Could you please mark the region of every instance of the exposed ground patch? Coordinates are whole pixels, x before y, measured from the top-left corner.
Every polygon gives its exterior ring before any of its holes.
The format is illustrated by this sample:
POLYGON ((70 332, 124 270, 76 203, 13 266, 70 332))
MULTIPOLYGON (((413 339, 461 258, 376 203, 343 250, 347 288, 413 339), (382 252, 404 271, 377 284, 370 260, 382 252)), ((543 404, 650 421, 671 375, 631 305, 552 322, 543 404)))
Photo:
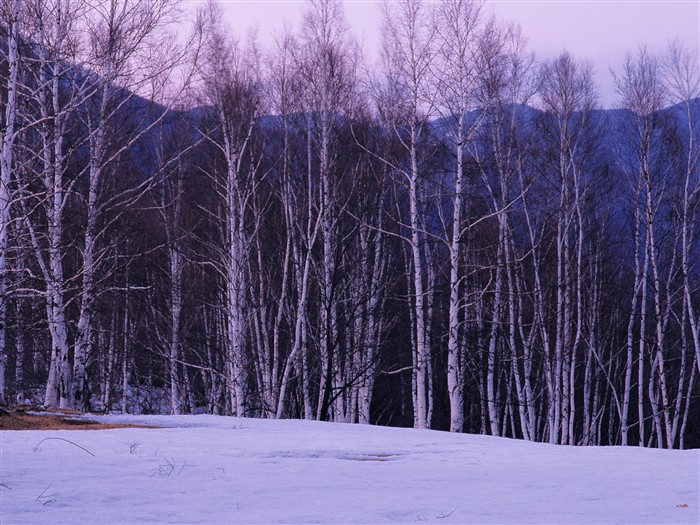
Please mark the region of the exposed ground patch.
POLYGON ((0 410, 0 430, 4 431, 39 430, 101 430, 121 428, 157 428, 145 425, 123 424, 104 424, 91 420, 81 418, 82 413, 72 410, 61 410, 57 409, 43 410, 36 407, 8 407, 0 410), (42 411, 42 413, 28 413, 31 412, 42 411))

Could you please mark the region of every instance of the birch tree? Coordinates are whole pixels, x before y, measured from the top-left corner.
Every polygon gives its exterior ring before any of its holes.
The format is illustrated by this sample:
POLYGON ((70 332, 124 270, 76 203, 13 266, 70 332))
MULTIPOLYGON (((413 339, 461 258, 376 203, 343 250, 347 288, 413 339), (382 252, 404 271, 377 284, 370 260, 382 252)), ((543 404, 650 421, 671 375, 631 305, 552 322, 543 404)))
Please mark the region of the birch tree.
POLYGON ((44 289, 35 291, 45 297, 46 313, 51 340, 50 362, 44 400, 46 406, 70 407, 71 391, 71 364, 69 359, 68 300, 68 278, 64 266, 66 243, 64 228, 69 194, 77 180, 74 173, 69 171, 68 160, 74 148, 67 143, 69 120, 89 95, 91 91, 87 82, 76 75, 76 61, 79 45, 74 36, 81 13, 80 7, 61 0, 50 2, 33 2, 28 5, 28 19, 38 38, 35 44, 38 60, 29 74, 27 82, 35 86, 32 104, 38 121, 33 141, 39 153, 34 169, 39 182, 37 187, 32 187, 30 177, 24 177, 19 185, 26 194, 20 202, 33 247, 33 252, 43 277, 44 289))
POLYGON ((19 87, 18 79, 20 64, 19 46, 20 32, 20 17, 23 3, 19 0, 2 5, 3 22, 7 30, 7 54, 2 57, 2 67, 5 72, 2 90, 2 127, 0 131, 0 208, 0 406, 5 404, 5 379, 7 356, 7 332, 6 313, 8 292, 7 283, 7 260, 8 242, 11 216, 12 192, 11 187, 13 176, 12 172, 14 165, 14 146, 19 130, 17 124, 17 103, 19 87))
POLYGON ((105 176, 124 152, 128 150, 163 118, 166 109, 150 107, 145 110, 142 123, 136 123, 131 134, 115 149, 114 135, 108 140, 108 134, 113 133, 120 125, 119 120, 136 100, 136 92, 146 88, 153 100, 160 94, 153 87, 163 85, 154 80, 160 75, 167 75, 174 68, 179 57, 175 56, 158 53, 158 49, 162 44, 167 26, 175 21, 177 2, 160 1, 143 3, 126 0, 109 0, 90 10, 87 23, 91 45, 89 60, 93 73, 99 75, 95 80, 96 91, 91 100, 91 110, 86 123, 90 155, 87 169, 88 179, 86 210, 86 223, 82 251, 82 266, 80 304, 74 353, 72 403, 84 409, 85 365, 92 343, 93 312, 96 296, 96 272, 101 259, 105 257, 106 251, 100 249, 98 221, 105 209, 124 199, 125 195, 117 195, 107 199, 101 196, 105 176))
POLYGON ((205 69, 205 96, 214 111, 216 128, 208 135, 208 139, 221 157, 223 163, 220 174, 216 168, 210 173, 220 203, 219 218, 222 229, 220 264, 219 270, 224 286, 224 309, 226 322, 227 372, 229 400, 233 414, 240 416, 246 415, 249 375, 248 357, 246 349, 248 309, 247 296, 249 282, 247 273, 251 239, 247 214, 257 182, 257 161, 253 156, 253 136, 260 110, 261 98, 258 70, 259 65, 253 42, 248 49, 227 35, 219 25, 217 11, 210 5, 209 38, 207 46, 207 65, 205 69))
POLYGON ((680 231, 680 262, 682 278, 681 331, 681 352, 675 403, 670 435, 667 439, 667 446, 672 447, 680 440, 680 445, 683 449, 683 434, 694 384, 696 369, 700 370, 700 327, 699 314, 693 303, 693 295, 698 293, 691 284, 695 271, 691 262, 693 258, 693 249, 696 232, 694 227, 700 218, 700 146, 699 127, 697 123, 697 111, 693 107, 693 101, 700 98, 700 65, 698 61, 698 53, 685 49, 679 42, 671 42, 662 66, 665 84, 671 101, 680 105, 680 113, 678 125, 682 136, 678 149, 678 156, 680 196, 677 214, 680 231), (692 353, 687 351, 689 344, 686 337, 686 324, 689 325, 696 366, 692 366, 692 353), (685 410, 683 411, 683 399, 685 399, 685 410), (688 378, 689 367, 691 371, 688 378))
MULTIPOLYGON (((311 400, 310 384, 308 326, 308 307, 311 290, 311 275, 313 256, 313 247, 319 234, 321 215, 316 213, 314 194, 315 186, 311 168, 308 132, 301 132, 294 113, 303 109, 301 93, 297 41, 288 30, 276 40, 276 55, 270 59, 270 99, 268 104, 281 118, 281 150, 279 162, 279 181, 278 190, 285 230, 282 275, 279 294, 275 299, 278 303, 273 319, 272 340, 264 345, 258 372, 261 381, 263 401, 271 416, 280 418, 286 415, 287 395, 289 384, 293 379, 292 375, 296 370, 303 407, 301 413, 304 418, 311 419, 315 416, 311 400), (308 168, 304 174, 295 158, 296 147, 302 136, 306 136, 305 154, 308 168), (290 341, 288 353, 283 351, 282 342, 283 316, 287 318, 290 341)), ((257 243, 259 258, 262 245, 257 243)), ((259 286, 270 288, 270 282, 259 286)))
MULTIPOLYGON (((525 439, 534 439, 536 415, 533 400, 533 346, 537 333, 535 321, 528 329, 523 318, 525 306, 524 285, 519 260, 526 257, 519 253, 512 224, 520 220, 530 228, 533 258, 537 250, 528 211, 527 193, 531 184, 525 167, 532 148, 528 143, 528 133, 522 129, 530 124, 526 104, 532 101, 538 87, 534 72, 534 57, 526 51, 524 39, 516 27, 503 28, 502 45, 498 36, 490 36, 493 40, 486 50, 492 50, 486 62, 487 77, 484 81, 483 105, 486 120, 482 136, 487 148, 485 157, 475 149, 486 188, 491 201, 490 211, 498 220, 498 249, 501 253, 501 261, 497 261, 495 288, 507 287, 506 303, 507 307, 507 344, 512 355, 510 366, 515 386, 521 430, 525 439), (525 217, 512 217, 515 205, 523 208, 525 217), (517 350, 522 345, 522 356, 517 350)), ((498 314, 500 298, 495 301, 489 352, 488 382, 494 382, 493 366, 496 338, 495 328, 501 321, 498 314)), ((491 420, 495 419, 495 400, 489 397, 491 420)), ((538 262, 533 262, 535 273, 539 271, 538 262)), ((489 29, 491 35, 497 32, 489 29)))
POLYGON ((411 311, 415 382, 414 407, 415 426, 420 429, 430 428, 428 417, 429 383, 428 372, 431 353, 427 338, 428 326, 427 298, 429 290, 425 289, 427 281, 425 246, 421 205, 421 187, 426 167, 422 164, 419 151, 421 142, 427 132, 428 120, 433 107, 430 80, 430 67, 434 57, 433 43, 428 30, 430 26, 426 4, 417 0, 407 0, 399 2, 383 4, 383 53, 390 99, 381 102, 391 104, 384 112, 386 124, 404 150, 405 158, 392 166, 407 188, 409 204, 408 235, 405 240, 410 247, 410 258, 407 277, 412 294, 409 307, 411 311))
POLYGON ((551 357, 550 375, 547 380, 550 394, 550 443, 573 443, 573 421, 575 417, 575 407, 576 361, 583 334, 583 280, 585 273, 583 268, 584 230, 582 206, 585 196, 586 162, 590 149, 592 112, 596 104, 596 95, 590 66, 576 62, 570 55, 564 54, 546 66, 543 75, 544 83, 542 96, 545 109, 552 117, 554 147, 553 158, 556 163, 559 205, 557 212, 556 239, 557 268, 556 317, 554 344, 554 351, 551 357))
POLYGON ((479 91, 483 65, 489 60, 481 55, 487 51, 483 46, 484 26, 481 4, 468 0, 451 0, 437 5, 432 28, 437 38, 438 58, 433 69, 436 76, 438 92, 442 95, 437 107, 447 123, 449 147, 454 155, 453 181, 447 181, 447 188, 454 187, 451 197, 452 214, 448 247, 450 272, 449 279, 449 321, 447 343, 447 379, 450 404, 450 431, 458 432, 463 430, 464 368, 463 344, 460 337, 461 311, 463 307, 460 289, 462 285, 463 231, 464 207, 463 202, 466 186, 467 152, 482 122, 480 116, 473 121, 468 121, 469 112, 484 109, 479 91))
POLYGON ((681 261, 683 280, 683 302, 691 329, 692 339, 697 367, 700 372, 700 314, 693 303, 693 293, 696 292, 691 284, 693 272, 692 257, 692 248, 696 232, 692 225, 697 224, 698 210, 700 203, 700 144, 699 129, 696 112, 693 107, 694 101, 700 97, 700 66, 698 62, 698 54, 682 47, 677 41, 670 44, 664 67, 665 84, 672 101, 680 105, 682 113, 682 128, 685 134, 684 155, 682 162, 681 184, 682 184, 680 211, 681 245, 681 261))
POLYGON ((673 302, 671 292, 677 267, 677 250, 673 244, 662 250, 662 243, 668 239, 675 243, 675 239, 664 234, 665 226, 661 218, 667 196, 673 185, 666 160, 668 153, 664 151, 667 128, 661 111, 667 98, 667 93, 658 59, 649 53, 641 47, 636 57, 628 55, 621 74, 615 77, 622 104, 630 112, 625 136, 630 153, 631 163, 627 166, 632 180, 636 182, 635 201, 636 232, 641 232, 643 241, 635 241, 641 252, 634 255, 644 263, 636 262, 637 268, 642 268, 639 276, 640 296, 639 303, 638 402, 639 439, 642 446, 649 444, 654 436, 658 445, 673 447, 672 408, 666 361, 668 328, 673 302), (652 427, 648 442, 645 438, 645 399, 651 406, 652 427), (645 373, 646 357, 650 363, 648 382, 645 373))
POLYGON ((308 129, 308 137, 318 162, 319 198, 319 212, 321 216, 321 239, 322 243, 321 280, 320 332, 321 374, 319 382, 318 419, 324 419, 333 399, 334 413, 342 420, 345 416, 342 395, 332 397, 343 385, 341 338, 339 336, 339 311, 337 287, 338 274, 336 269, 339 204, 335 189, 341 176, 337 159, 338 119, 340 115, 349 115, 353 96, 355 51, 349 38, 341 3, 335 0, 314 0, 309 2, 303 17, 300 39, 300 43, 305 51, 299 58, 299 67, 305 90, 305 107, 308 129))

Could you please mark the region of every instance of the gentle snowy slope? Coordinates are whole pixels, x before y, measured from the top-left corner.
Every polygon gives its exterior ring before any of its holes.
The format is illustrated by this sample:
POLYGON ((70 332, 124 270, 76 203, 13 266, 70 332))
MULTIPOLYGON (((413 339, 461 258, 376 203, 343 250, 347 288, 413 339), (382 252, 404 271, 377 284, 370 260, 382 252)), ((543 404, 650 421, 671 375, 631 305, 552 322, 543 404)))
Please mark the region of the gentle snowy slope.
POLYGON ((301 421, 272 421, 203 416, 96 416, 96 420, 161 425, 171 428, 88 431, 0 431, 1 448, 0 523, 28 523, 410 523, 687 523, 700 524, 700 451, 664 451, 633 448, 573 448, 471 435, 301 421))

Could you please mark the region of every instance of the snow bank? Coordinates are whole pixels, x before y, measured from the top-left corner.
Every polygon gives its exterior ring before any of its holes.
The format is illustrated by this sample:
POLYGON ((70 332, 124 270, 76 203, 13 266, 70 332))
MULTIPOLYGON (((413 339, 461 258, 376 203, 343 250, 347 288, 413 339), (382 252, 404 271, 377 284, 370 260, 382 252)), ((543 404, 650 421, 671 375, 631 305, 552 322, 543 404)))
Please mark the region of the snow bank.
POLYGON ((611 524, 616 523, 700 523, 700 451, 672 451, 614 447, 573 448, 472 435, 302 421, 271 421, 204 416, 92 416, 99 421, 157 425, 165 428, 86 431, 0 431, 0 523, 94 523, 115 524, 148 523, 549 523, 611 524))

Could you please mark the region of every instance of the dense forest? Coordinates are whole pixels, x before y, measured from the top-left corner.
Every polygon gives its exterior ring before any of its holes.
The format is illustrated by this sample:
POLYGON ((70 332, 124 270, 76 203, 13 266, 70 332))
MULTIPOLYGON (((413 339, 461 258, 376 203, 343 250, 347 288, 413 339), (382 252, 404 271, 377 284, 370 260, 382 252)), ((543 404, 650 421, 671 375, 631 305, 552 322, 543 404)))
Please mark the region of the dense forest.
POLYGON ((366 58, 347 26, 339 0, 312 0, 305 5, 301 27, 280 32, 269 47, 229 33, 214 2, 191 14, 172 0, 0 0, 0 399, 2 404, 29 403, 50 407, 145 413, 201 413, 411 426, 577 445, 700 446, 700 75, 697 56, 674 42, 659 56, 640 46, 614 74, 619 110, 601 110, 590 63, 566 53, 553 60, 537 61, 517 26, 491 18, 479 1, 464 0, 384 2, 376 16, 383 16, 381 57, 374 63, 366 58))

